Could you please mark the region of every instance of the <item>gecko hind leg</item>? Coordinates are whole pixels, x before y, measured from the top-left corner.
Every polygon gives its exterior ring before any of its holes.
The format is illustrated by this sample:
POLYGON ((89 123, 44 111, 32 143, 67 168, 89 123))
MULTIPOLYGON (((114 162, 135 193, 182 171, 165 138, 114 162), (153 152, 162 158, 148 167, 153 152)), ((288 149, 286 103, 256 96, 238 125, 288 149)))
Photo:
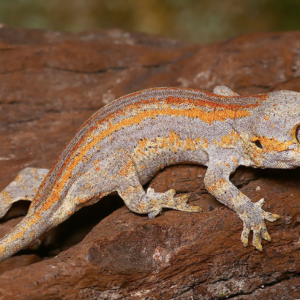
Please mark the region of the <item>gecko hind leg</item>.
POLYGON ((201 207, 187 205, 188 196, 184 195, 175 199, 175 190, 170 190, 164 193, 157 193, 149 187, 146 194, 139 180, 138 174, 136 170, 134 162, 128 153, 120 150, 104 160, 99 160, 98 162, 92 161, 87 168, 87 171, 84 173, 73 183, 60 207, 56 211, 51 218, 50 223, 52 227, 56 226, 68 218, 82 207, 91 205, 112 192, 117 191, 129 209, 134 212, 144 214, 148 214, 149 218, 153 218, 161 212, 162 208, 170 208, 178 210, 193 212, 197 212, 201 211, 201 207))
POLYGON ((28 168, 21 170, 15 179, 6 187, 0 193, 0 219, 4 216, 10 208, 14 202, 21 200, 25 200, 32 201, 38 189, 49 171, 48 169, 28 168))
MULTIPOLYGON (((144 190, 139 180, 138 174, 136 170, 134 162, 129 154, 122 153, 122 158, 123 164, 118 169, 118 173, 113 176, 117 179, 117 187, 116 189, 118 193, 124 201, 128 208, 135 212, 143 214, 147 213, 149 218, 153 218, 161 212, 162 208, 170 208, 172 209, 190 212, 199 212, 203 210, 198 206, 191 206, 186 203, 189 197, 187 194, 180 197, 175 198, 176 191, 172 189, 164 193, 156 193, 153 188, 148 188, 146 193, 144 190)), ((120 157, 115 161, 120 161, 120 157)))

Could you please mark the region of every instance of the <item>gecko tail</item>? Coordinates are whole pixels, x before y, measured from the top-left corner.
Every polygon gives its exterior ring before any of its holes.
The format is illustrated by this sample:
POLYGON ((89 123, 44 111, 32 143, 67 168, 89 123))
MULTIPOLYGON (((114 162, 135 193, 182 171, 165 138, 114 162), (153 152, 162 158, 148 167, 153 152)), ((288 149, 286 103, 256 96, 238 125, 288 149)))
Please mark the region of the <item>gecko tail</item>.
POLYGON ((13 229, 0 240, 0 262, 4 261, 7 258, 13 255, 22 249, 29 245, 46 231, 51 228, 46 221, 36 214, 29 214, 22 219, 13 229))

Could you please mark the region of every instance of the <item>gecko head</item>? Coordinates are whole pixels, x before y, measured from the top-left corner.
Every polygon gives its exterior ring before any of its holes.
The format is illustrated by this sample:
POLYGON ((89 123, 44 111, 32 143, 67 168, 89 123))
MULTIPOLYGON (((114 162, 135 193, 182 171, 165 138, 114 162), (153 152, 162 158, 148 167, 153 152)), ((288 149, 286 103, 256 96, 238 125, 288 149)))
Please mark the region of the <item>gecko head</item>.
POLYGON ((279 91, 275 92, 271 92, 252 116, 252 123, 249 134, 250 156, 257 166, 272 168, 292 168, 300 166, 300 93, 291 91, 279 91))

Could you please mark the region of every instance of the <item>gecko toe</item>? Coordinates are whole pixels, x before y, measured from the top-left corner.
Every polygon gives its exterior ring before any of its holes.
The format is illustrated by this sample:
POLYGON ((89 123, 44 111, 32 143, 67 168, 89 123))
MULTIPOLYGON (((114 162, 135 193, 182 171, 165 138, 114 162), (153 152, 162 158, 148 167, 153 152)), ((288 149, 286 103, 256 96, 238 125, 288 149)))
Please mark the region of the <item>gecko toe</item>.
POLYGON ((254 247, 259 251, 262 252, 263 248, 260 242, 259 244, 258 242, 256 243, 253 242, 254 247))
POLYGON ((185 194, 179 197, 173 199, 178 203, 182 203, 182 204, 187 202, 190 197, 190 196, 189 194, 185 194))
POLYGON ((253 245, 257 250, 262 251, 263 249, 262 245, 261 244, 262 240, 260 227, 257 227, 253 229, 253 245))
POLYGON ((185 194, 179 197, 175 198, 174 199, 176 203, 174 207, 174 209, 175 209, 188 212, 201 212, 202 210, 203 209, 199 206, 192 206, 187 204, 187 202, 190 197, 190 195, 189 194, 185 194))
POLYGON ((191 206, 194 212, 202 212, 202 208, 199 206, 191 206))
POLYGON ((264 231, 263 229, 261 236, 262 234, 262 238, 267 241, 270 242, 271 240, 271 238, 267 230, 264 231))
POLYGON ((250 232, 250 228, 245 225, 244 226, 241 236, 241 240, 243 244, 244 247, 247 247, 248 245, 248 241, 250 232))
POLYGON ((148 217, 149 219, 153 219, 155 217, 159 214, 160 214, 161 210, 156 210, 148 213, 148 217))
POLYGON ((280 217, 280 216, 276 214, 271 214, 273 213, 263 211, 263 215, 264 219, 269 220, 267 221, 273 222, 279 219, 280 217))
POLYGON ((271 238, 267 230, 267 228, 265 224, 266 223, 262 223, 260 226, 260 229, 261 237, 265 240, 270 242, 271 240, 271 238))
POLYGON ((179 210, 182 210, 190 212, 202 212, 202 208, 199 206, 184 205, 186 206, 182 207, 183 208, 179 210))
POLYGON ((262 198, 257 202, 255 203, 257 206, 261 208, 265 203, 265 202, 264 198, 262 198))
POLYGON ((177 192, 173 189, 171 189, 166 192, 165 193, 166 196, 169 197, 173 197, 176 193, 177 192))

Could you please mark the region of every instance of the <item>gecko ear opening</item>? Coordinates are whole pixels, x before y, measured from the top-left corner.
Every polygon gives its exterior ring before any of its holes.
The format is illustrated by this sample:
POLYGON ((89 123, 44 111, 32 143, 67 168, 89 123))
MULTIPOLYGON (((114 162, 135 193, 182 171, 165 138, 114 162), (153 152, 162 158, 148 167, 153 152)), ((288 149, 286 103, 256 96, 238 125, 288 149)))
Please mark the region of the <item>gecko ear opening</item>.
POLYGON ((255 144, 257 148, 263 149, 263 145, 261 143, 259 139, 259 137, 253 137, 251 140, 251 142, 255 144))
POLYGON ((291 134, 296 143, 300 145, 300 123, 298 124, 296 124, 293 128, 291 134))
POLYGON ((258 140, 257 140, 254 142, 257 147, 261 149, 263 148, 263 147, 260 141, 258 140))

